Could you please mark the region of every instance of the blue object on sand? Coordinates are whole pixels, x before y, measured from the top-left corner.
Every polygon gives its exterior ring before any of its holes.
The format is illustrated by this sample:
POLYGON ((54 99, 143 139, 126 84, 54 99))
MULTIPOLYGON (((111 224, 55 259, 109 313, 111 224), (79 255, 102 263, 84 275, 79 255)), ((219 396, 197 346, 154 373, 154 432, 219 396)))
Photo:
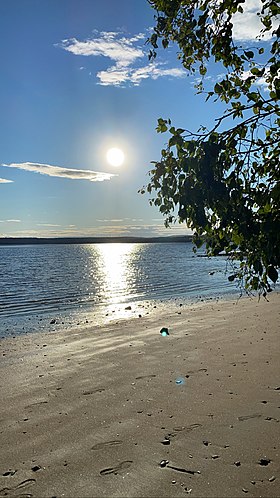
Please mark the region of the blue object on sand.
POLYGON ((177 385, 181 385, 185 384, 185 381, 182 377, 178 377, 180 378, 177 378, 175 382, 176 382, 177 385))
POLYGON ((166 327, 163 328, 160 330, 160 334, 164 337, 169 335, 168 328, 164 328, 166 327))

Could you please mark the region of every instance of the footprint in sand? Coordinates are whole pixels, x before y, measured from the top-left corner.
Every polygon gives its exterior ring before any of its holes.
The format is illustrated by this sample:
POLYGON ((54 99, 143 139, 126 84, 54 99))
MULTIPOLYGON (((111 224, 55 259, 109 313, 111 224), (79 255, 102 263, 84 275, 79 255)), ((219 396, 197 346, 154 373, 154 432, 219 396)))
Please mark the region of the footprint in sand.
POLYGON ((98 443, 91 448, 93 450, 98 450, 102 449, 106 447, 110 447, 120 445, 124 442, 123 441, 117 440, 113 440, 111 441, 107 441, 102 443, 98 443))
MULTIPOLYGON (((7 495, 15 496, 14 493, 16 490, 24 488, 31 485, 35 483, 37 481, 34 479, 27 479, 23 481, 16 486, 11 488, 7 487, 0 489, 0 496, 9 496, 7 495)), ((28 494, 22 495, 22 494, 19 496, 33 496, 30 494, 26 495, 28 494)))
POLYGON ((27 404, 25 408, 31 408, 35 406, 39 406, 45 404, 49 403, 48 402, 47 400, 41 400, 43 401, 39 401, 29 404, 28 406, 27 404))
POLYGON ((156 375, 154 374, 150 374, 152 375, 145 375, 136 377, 136 380, 144 379, 148 379, 156 377, 156 375))
POLYGON ((17 485, 15 489, 20 489, 26 487, 35 483, 37 481, 34 479, 27 479, 21 482, 21 483, 17 485))
POLYGON ((86 396, 87 395, 91 395, 96 393, 100 393, 106 390, 103 388, 98 388, 96 389, 85 391, 84 390, 82 394, 86 396))
POLYGON ((201 425, 203 424, 195 423, 185 427, 184 426, 178 427, 174 427, 174 432, 168 434, 168 437, 175 437, 179 434, 177 433, 186 433, 190 432, 195 429, 203 426, 201 425))
POLYGON ((188 371, 188 374, 193 374, 203 372, 207 372, 207 368, 201 368, 199 369, 188 371))
POLYGON ((100 471, 100 475, 106 475, 113 474, 117 475, 123 473, 128 469, 129 469, 133 462, 134 461, 125 461, 121 462, 117 465, 115 467, 109 468, 104 469, 100 471))
POLYGON ((263 415, 259 414, 254 414, 250 415, 242 416, 238 417, 239 422, 240 421, 243 421, 255 418, 259 418, 263 415))

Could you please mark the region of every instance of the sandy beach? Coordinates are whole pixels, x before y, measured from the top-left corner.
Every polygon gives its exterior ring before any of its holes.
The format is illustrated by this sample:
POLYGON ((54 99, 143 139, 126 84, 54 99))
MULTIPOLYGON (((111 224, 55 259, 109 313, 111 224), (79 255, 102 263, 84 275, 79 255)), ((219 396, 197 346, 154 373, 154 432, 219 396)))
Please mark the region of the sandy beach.
POLYGON ((271 293, 268 302, 256 298, 202 303, 186 306, 168 306, 163 314, 157 310, 148 315, 103 326, 64 332, 37 333, 1 340, 1 367, 0 496, 43 497, 173 497, 189 495, 195 497, 280 497, 280 458, 278 445, 280 439, 279 294, 271 293), (168 327, 169 335, 165 337, 160 334, 161 327, 168 327))

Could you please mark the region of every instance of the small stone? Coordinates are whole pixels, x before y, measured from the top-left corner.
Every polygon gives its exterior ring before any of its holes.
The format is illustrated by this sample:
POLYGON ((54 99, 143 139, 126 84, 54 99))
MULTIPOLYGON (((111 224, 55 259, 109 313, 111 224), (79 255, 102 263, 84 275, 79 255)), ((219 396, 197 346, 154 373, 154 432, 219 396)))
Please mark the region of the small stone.
POLYGON ((236 461, 235 463, 234 461, 234 465, 238 467, 241 466, 241 462, 240 461, 236 461))
POLYGON ((219 455, 214 454, 216 455, 212 455, 212 459, 218 459, 219 457, 219 455))
POLYGON ((166 438, 162 441, 160 442, 164 445, 170 445, 170 440, 167 438, 166 438))
POLYGON ((246 488, 242 488, 242 490, 244 493, 248 493, 248 490, 246 488))
POLYGON ((268 479, 269 482, 273 482, 276 478, 277 477, 273 476, 268 479))
POLYGON ((162 460, 159 465, 160 465, 161 468, 167 467, 165 466, 170 462, 167 460, 162 460))
POLYGON ((203 440, 203 444, 206 446, 210 445, 208 444, 210 443, 206 440, 203 440))
POLYGON ((50 322, 50 324, 55 324, 56 323, 56 319, 52 319, 50 322))
POLYGON ((172 483, 173 485, 177 483, 176 482, 175 480, 172 480, 172 483))
POLYGON ((126 308, 125 306, 125 310, 131 310, 132 309, 131 306, 127 306, 126 308))
POLYGON ((258 463, 260 463, 258 464, 262 466, 266 466, 272 461, 269 458, 263 457, 265 458, 261 458, 258 463))
POLYGON ((12 471, 7 471, 2 474, 3 477, 13 476, 17 471, 18 470, 10 470, 12 471))
POLYGON ((38 465, 35 466, 30 469, 34 472, 36 472, 42 468, 38 465))

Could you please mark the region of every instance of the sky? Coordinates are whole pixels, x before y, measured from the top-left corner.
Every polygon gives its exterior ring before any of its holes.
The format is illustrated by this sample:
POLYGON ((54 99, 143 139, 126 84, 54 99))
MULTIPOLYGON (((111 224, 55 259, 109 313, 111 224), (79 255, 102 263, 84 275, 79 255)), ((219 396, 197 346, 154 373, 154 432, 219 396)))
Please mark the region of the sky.
MULTIPOLYGON (((147 236, 187 234, 189 230, 183 225, 177 225, 171 229, 164 228, 164 220, 156 208, 149 205, 149 196, 138 194, 138 190, 148 182, 151 161, 160 159, 160 152, 169 137, 156 134, 157 118, 170 118, 176 126, 196 131, 200 125, 210 126, 221 109, 218 104, 205 104, 203 96, 195 95, 194 78, 189 77, 176 58, 176 49, 160 50, 154 63, 148 60, 149 47, 145 43, 154 22, 154 12, 146 0, 0 0, 0 59, 1 63, 0 98, 0 237, 20 236, 53 237, 60 236, 147 236), (107 150, 115 147, 121 149, 125 158, 123 164, 118 167, 109 164, 106 158, 107 150)), ((247 0, 245 14, 235 20, 235 39, 251 44, 258 27, 256 12, 260 0, 247 0)), ((213 67, 209 79, 217 79, 220 68, 213 67)))

